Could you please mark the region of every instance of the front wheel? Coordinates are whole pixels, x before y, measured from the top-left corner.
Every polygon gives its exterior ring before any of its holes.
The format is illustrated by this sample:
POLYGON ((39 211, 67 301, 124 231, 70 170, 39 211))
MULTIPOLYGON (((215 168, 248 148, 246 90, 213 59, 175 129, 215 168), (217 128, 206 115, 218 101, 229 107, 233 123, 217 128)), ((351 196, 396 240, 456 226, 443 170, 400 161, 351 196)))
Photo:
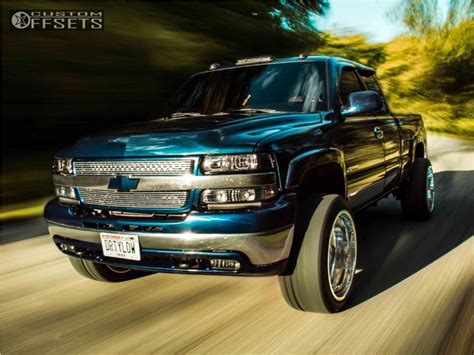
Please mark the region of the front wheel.
POLYGON ((112 282, 121 282, 129 280, 146 275, 146 273, 133 270, 125 268, 117 267, 113 267, 108 265, 96 263, 92 261, 74 257, 68 257, 71 264, 76 271, 83 276, 97 281, 112 282))
POLYGON ((312 195, 304 202, 302 208, 303 216, 296 221, 303 226, 301 232, 304 236, 293 273, 291 275, 279 277, 281 291, 287 303, 292 307, 298 310, 322 313, 332 313, 340 311, 346 302, 352 290, 357 258, 357 235, 353 216, 348 203, 339 195, 312 195))

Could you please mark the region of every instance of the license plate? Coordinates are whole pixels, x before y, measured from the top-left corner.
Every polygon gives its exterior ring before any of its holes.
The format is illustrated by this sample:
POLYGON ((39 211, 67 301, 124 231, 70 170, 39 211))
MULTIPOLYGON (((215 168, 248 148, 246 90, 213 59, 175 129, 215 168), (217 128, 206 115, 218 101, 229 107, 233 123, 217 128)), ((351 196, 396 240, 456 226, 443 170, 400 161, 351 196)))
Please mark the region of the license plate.
POLYGON ((100 233, 101 243, 104 256, 132 260, 141 260, 140 251, 139 239, 137 235, 111 234, 113 233, 100 233))

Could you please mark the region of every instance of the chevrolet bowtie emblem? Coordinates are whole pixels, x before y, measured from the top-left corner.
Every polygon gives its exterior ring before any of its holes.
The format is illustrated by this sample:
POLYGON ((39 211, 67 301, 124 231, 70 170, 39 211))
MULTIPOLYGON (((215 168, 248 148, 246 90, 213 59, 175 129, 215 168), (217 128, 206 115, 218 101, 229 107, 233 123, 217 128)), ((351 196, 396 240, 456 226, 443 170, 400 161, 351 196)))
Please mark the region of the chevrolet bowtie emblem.
POLYGON ((130 190, 134 190, 138 187, 139 179, 132 179, 125 176, 118 176, 109 180, 108 189, 113 189, 118 191, 116 192, 130 192, 130 190))

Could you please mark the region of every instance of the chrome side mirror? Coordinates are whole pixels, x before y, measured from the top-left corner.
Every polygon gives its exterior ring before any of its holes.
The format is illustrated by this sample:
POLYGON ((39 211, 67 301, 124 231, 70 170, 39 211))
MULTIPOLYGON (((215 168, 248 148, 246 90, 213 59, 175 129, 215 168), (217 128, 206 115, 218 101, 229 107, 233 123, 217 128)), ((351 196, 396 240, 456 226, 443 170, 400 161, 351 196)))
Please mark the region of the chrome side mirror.
POLYGON ((343 106, 341 112, 342 116, 348 116, 375 113, 381 110, 383 107, 382 99, 378 93, 374 91, 357 91, 359 92, 354 92, 349 95, 348 100, 349 102, 347 106, 343 106))

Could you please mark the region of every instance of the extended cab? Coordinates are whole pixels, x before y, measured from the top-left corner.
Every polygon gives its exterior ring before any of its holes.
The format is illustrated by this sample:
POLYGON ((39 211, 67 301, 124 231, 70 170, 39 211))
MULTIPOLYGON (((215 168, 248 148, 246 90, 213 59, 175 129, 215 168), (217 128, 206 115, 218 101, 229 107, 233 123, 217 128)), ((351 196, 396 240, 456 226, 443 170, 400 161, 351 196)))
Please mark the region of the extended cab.
POLYGON ((425 129, 420 115, 397 115, 390 111, 372 68, 340 58, 301 55, 293 58, 260 57, 241 60, 230 66, 212 65, 210 69, 190 77, 170 101, 162 118, 130 124, 110 132, 82 138, 72 146, 57 153, 55 158, 53 180, 57 197, 46 205, 45 214, 53 241, 61 251, 68 255, 74 268, 84 276, 101 281, 123 281, 155 272, 226 275, 279 275, 282 293, 288 304, 299 310, 318 312, 338 312, 343 306, 351 293, 357 261, 357 230, 354 220, 354 213, 391 194, 400 199, 404 215, 409 218, 428 219, 434 208, 434 174, 428 158, 425 129))

